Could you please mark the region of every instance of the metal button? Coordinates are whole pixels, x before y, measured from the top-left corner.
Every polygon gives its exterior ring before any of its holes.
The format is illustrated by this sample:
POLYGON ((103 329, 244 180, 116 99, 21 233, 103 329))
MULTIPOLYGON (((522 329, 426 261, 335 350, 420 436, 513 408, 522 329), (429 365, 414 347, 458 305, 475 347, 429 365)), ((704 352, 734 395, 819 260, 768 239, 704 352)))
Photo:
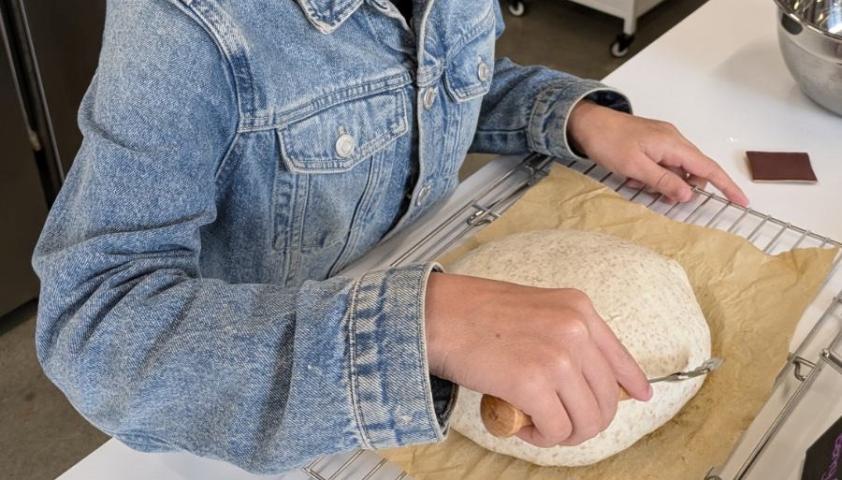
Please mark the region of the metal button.
POLYGON ((434 104, 436 100, 437 96, 437 87, 433 86, 426 89, 423 95, 423 99, 422 99, 425 109, 430 109, 434 104))
POLYGON ((489 80, 491 77, 491 70, 486 62, 481 58, 480 58, 478 66, 477 75, 480 81, 484 82, 489 80))
POLYGON ((426 199, 429 195, 431 188, 429 184, 428 184, 426 185, 425 185, 419 190, 418 195, 416 201, 416 206, 420 206, 426 199))
POLYGON ((337 154, 340 158, 346 158, 352 155, 356 148, 356 141, 354 137, 347 133, 339 136, 337 140, 335 145, 335 149, 337 154))

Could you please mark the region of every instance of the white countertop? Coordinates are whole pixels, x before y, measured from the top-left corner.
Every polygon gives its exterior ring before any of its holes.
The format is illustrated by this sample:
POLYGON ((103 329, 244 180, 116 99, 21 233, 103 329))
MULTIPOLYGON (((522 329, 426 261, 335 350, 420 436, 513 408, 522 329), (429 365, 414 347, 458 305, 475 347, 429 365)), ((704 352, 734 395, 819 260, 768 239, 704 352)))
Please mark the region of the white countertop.
MULTIPOLYGON (((773 0, 711 0, 707 4, 606 78, 606 82, 621 89, 631 98, 637 114, 672 122, 707 154, 718 160, 746 191, 754 208, 835 239, 842 239, 842 119, 820 108, 803 95, 786 69, 777 44, 773 0), (750 181, 744 156, 745 150, 807 151, 810 155, 819 181, 817 185, 754 184, 750 181)), ((133 451, 116 440, 110 440, 61 476, 61 480, 138 480, 239 479, 272 478, 294 480, 307 478, 303 474, 269 477, 256 477, 225 463, 198 458, 184 453, 146 454, 133 451)))
POLYGON ((836 116, 814 103, 802 93, 787 69, 778 46, 775 8, 773 0, 712 0, 606 78, 605 82, 620 89, 630 97, 636 114, 671 122, 707 154, 718 161, 746 192, 753 208, 838 240, 842 240, 842 117, 836 116), (752 183, 744 154, 748 150, 777 151, 803 151, 809 153, 819 183, 815 185, 752 183))

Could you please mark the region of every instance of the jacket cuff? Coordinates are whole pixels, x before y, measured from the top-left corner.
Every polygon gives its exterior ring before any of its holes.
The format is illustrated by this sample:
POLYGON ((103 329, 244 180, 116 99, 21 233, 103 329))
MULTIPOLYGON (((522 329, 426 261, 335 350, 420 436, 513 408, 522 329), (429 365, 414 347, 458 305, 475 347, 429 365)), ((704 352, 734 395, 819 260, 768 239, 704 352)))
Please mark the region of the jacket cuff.
POLYGON ((603 106, 627 113, 632 113, 631 103, 624 94, 599 82, 591 80, 584 80, 577 82, 551 85, 540 92, 536 99, 529 119, 527 136, 530 150, 539 153, 567 160, 581 160, 585 158, 574 150, 568 138, 568 120, 573 109, 581 100, 589 100, 603 106))
MULTIPOLYGON (((433 378, 429 373, 426 349, 424 302, 427 282, 431 271, 440 268, 436 263, 415 265, 368 273, 360 279, 355 288, 350 316, 350 380, 357 424, 366 448, 383 448, 442 440, 446 433, 447 412, 451 409, 450 405, 443 406, 444 418, 437 415, 433 394, 433 378)), ((437 396, 441 399, 443 384, 436 382, 437 396)), ((450 394, 451 403, 456 392, 454 387, 450 394)))

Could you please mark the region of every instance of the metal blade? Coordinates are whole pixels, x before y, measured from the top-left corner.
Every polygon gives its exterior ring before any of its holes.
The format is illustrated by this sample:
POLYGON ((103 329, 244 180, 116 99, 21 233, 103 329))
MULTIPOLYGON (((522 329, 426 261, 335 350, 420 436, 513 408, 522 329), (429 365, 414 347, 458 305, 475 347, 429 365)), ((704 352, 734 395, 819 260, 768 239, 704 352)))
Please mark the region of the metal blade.
POLYGON ((706 375, 720 367, 724 360, 718 357, 712 357, 704 362, 698 367, 692 370, 673 373, 669 375, 649 379, 649 383, 666 382, 673 382, 682 381, 704 375, 706 375))

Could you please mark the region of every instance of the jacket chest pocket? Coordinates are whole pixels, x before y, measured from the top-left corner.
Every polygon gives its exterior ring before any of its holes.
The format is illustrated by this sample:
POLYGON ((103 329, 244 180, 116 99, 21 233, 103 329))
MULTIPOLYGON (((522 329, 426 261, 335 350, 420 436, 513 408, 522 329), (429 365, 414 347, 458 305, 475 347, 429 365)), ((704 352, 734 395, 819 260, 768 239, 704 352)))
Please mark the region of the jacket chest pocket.
POLYGON ((379 184, 388 173, 389 157, 393 156, 397 140, 408 131, 407 100, 405 89, 397 89, 360 98, 353 98, 321 108, 304 107, 314 112, 303 114, 276 130, 280 153, 279 167, 275 182, 276 222, 275 247, 284 250, 320 250, 326 257, 321 261, 329 269, 332 256, 338 256, 351 236, 352 230, 364 227, 364 218, 379 184))

